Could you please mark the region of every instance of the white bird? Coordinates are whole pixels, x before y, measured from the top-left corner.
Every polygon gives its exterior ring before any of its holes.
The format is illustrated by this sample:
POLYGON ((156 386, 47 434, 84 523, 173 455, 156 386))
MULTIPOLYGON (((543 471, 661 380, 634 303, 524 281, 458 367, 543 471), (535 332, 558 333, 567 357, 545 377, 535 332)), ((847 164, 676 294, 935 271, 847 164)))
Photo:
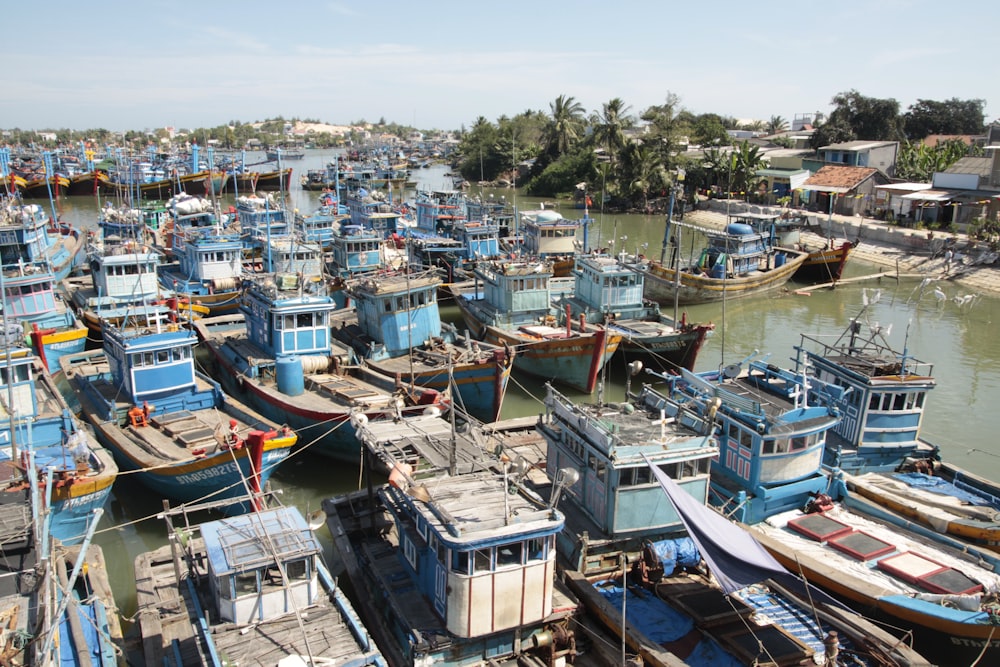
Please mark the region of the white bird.
POLYGON ((939 287, 935 287, 933 293, 939 303, 947 299, 946 295, 939 287))

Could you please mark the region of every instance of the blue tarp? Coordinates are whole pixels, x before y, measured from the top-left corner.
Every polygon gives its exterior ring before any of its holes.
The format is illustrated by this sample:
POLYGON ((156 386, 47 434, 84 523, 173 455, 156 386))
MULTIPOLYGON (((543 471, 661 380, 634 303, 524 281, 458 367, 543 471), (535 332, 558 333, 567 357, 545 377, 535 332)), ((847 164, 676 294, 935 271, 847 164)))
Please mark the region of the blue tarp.
MULTIPOLYGON (((641 589, 630 588, 625 601, 627 622, 635 627, 652 641, 661 646, 682 638, 694 628, 694 622, 690 617, 678 611, 656 596, 641 589)), ((711 639, 704 635, 689 655, 683 658, 684 662, 693 667, 737 667, 743 664, 711 639)), ((616 609, 621 609, 623 592, 621 586, 608 582, 595 584, 595 589, 616 609)))
POLYGON ((699 564, 701 557, 693 540, 688 537, 669 539, 650 543, 651 548, 664 568, 664 572, 668 574, 672 572, 678 567, 695 567, 699 564))
POLYGON ((922 473, 896 473, 894 477, 912 487, 939 494, 956 498, 968 504, 978 506, 992 506, 1000 509, 990 500, 960 488, 954 484, 943 479, 922 473))

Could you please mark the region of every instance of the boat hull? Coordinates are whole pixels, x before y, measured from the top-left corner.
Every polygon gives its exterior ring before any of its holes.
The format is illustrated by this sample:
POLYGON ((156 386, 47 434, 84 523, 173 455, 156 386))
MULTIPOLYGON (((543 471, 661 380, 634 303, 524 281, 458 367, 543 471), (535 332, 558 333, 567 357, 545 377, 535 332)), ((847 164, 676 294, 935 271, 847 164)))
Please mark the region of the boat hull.
POLYGON ((835 282, 840 280, 847 262, 854 247, 851 242, 845 242, 835 248, 825 248, 818 250, 810 251, 807 258, 795 273, 793 277, 796 281, 816 283, 835 282))

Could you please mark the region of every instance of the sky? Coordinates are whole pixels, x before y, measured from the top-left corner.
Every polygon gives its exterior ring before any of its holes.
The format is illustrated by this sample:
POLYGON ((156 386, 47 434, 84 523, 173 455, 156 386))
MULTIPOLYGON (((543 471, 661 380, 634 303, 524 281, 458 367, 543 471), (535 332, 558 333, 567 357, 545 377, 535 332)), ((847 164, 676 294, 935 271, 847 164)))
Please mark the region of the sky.
POLYGON ((841 0, 837 2, 732 2, 720 0, 605 0, 403 1, 173 0, 100 0, 15 0, 0 9, 0 128, 129 130, 208 127, 280 117, 342 124, 383 119, 425 130, 470 128, 480 116, 490 121, 532 110, 547 112, 560 94, 573 98, 591 113, 613 98, 621 98, 635 114, 676 94, 683 109, 744 119, 792 118, 799 114, 829 113, 834 95, 854 89, 868 97, 898 100, 902 113, 918 100, 985 99, 986 122, 1000 117, 1000 91, 992 68, 998 48, 976 25, 993 25, 1000 16, 1000 5, 962 0, 945 3, 916 0, 841 0))

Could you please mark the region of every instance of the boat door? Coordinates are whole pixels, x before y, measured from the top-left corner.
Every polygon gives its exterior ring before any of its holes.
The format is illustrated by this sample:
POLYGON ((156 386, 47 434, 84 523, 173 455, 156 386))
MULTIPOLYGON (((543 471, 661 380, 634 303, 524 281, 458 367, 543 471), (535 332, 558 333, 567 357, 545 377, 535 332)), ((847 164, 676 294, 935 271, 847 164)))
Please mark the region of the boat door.
POLYGON ((611 527, 605 526, 607 486, 607 462, 593 453, 588 453, 588 464, 583 476, 584 504, 587 511, 597 520, 599 525, 609 530, 611 527))
POLYGON ((441 562, 435 562, 435 583, 434 606, 438 614, 444 619, 446 615, 447 595, 447 569, 441 562))

